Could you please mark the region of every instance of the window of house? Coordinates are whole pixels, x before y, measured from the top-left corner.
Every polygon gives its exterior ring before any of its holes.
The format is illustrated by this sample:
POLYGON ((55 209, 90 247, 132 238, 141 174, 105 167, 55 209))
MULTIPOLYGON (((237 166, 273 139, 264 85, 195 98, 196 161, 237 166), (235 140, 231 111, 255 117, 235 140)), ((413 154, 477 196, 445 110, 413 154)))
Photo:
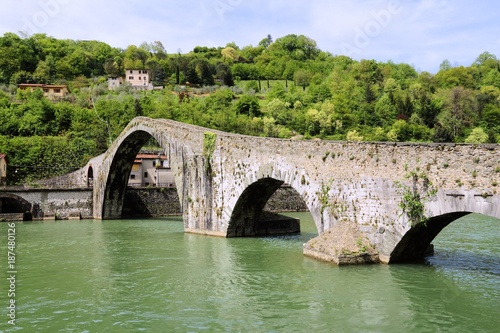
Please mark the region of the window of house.
POLYGON ((44 93, 48 93, 49 91, 49 89, 44 88, 43 91, 44 93))
POLYGON ((131 174, 130 177, 130 179, 135 179, 136 177, 136 175, 135 174, 131 174))
POLYGON ((133 72, 134 71, 130 70, 130 74, 133 74, 133 72))
POLYGON ((129 76, 129 80, 134 80, 134 77, 133 76, 129 76))
POLYGON ((147 178, 148 177, 148 173, 146 172, 144 172, 144 178, 147 178))
POLYGON ((139 80, 142 80, 142 77, 139 77, 139 80))
POLYGON ((54 89, 54 92, 57 93, 61 93, 61 89, 54 89))

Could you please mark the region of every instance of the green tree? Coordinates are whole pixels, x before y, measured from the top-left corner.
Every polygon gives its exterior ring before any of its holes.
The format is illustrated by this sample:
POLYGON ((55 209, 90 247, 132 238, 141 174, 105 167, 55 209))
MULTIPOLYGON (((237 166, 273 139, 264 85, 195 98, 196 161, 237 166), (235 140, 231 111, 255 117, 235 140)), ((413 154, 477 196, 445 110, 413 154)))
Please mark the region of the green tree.
POLYGON ((488 134, 480 127, 475 127, 467 137, 465 140, 465 143, 478 144, 483 143, 487 143, 488 141, 488 134))
POLYGON ((476 87, 477 83, 474 77, 475 76, 474 69, 470 67, 466 68, 467 67, 459 66, 461 67, 456 67, 445 70, 441 70, 437 73, 435 77, 437 82, 440 87, 445 88, 451 88, 460 86, 466 88, 472 89, 476 87))
POLYGON ((295 85, 302 87, 305 92, 307 85, 308 87, 311 81, 312 75, 309 71, 302 69, 300 69, 295 72, 293 77, 295 85))
POLYGON ((240 60, 244 62, 251 63, 253 62, 255 58, 262 54, 265 48, 264 46, 260 46, 254 47, 252 45, 248 45, 248 46, 243 47, 240 52, 240 60))
POLYGON ((375 106, 375 112, 377 119, 377 123, 379 126, 386 127, 393 123, 396 118, 397 114, 397 109, 395 104, 391 101, 390 94, 386 93, 378 100, 375 106))
POLYGON ((256 96, 242 95, 236 103, 235 106, 237 113, 247 115, 252 118, 255 117, 260 117, 261 115, 261 111, 259 101, 256 96))
POLYGON ((268 48, 273 42, 272 36, 269 33, 266 37, 259 42, 259 46, 263 47, 264 48, 268 48))
POLYGON ((231 63, 236 62, 239 60, 239 56, 238 51, 234 48, 229 46, 221 50, 222 59, 226 62, 231 63))
POLYGON ((290 34, 283 37, 276 39, 273 43, 269 45, 269 51, 276 56, 283 56, 287 55, 292 59, 303 61, 309 59, 313 59, 319 55, 320 51, 317 47, 316 41, 308 37, 301 35, 290 34))
POLYGON ((439 67, 440 69, 440 71, 446 71, 452 68, 451 62, 447 59, 446 59, 444 60, 443 60, 439 67))
POLYGON ((452 138, 456 140, 460 140, 460 137, 464 134, 464 130, 468 127, 476 125, 477 119, 477 112, 476 114, 477 105, 475 100, 473 91, 459 87, 455 87, 445 95, 446 101, 442 112, 438 115, 437 119, 440 127, 444 130, 445 138, 452 138))
POLYGON ((216 75, 219 81, 224 85, 229 86, 233 86, 234 84, 233 75, 232 77, 231 68, 226 63, 220 62, 215 66, 215 69, 216 75))
POLYGON ((146 69, 146 62, 149 57, 148 51, 143 48, 139 48, 135 45, 131 45, 127 47, 124 53, 124 65, 125 69, 146 69))

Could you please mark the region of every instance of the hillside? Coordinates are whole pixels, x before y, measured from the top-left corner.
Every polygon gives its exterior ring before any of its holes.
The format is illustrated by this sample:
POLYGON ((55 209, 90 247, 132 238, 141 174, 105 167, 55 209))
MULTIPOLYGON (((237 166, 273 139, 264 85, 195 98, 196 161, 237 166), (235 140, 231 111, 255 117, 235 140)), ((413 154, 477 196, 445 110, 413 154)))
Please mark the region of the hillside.
POLYGON ((134 116, 167 118, 230 132, 271 137, 296 137, 347 140, 500 143, 500 62, 495 55, 484 51, 469 67, 454 67, 446 60, 442 61, 439 73, 417 72, 411 65, 369 60, 357 61, 343 55, 333 55, 318 49, 314 40, 302 35, 289 35, 275 39, 268 35, 257 44, 240 47, 234 43, 215 48, 200 46, 185 54, 169 54, 160 42, 132 45, 123 50, 98 41, 59 40, 39 33, 24 38, 9 32, 0 38, 0 152, 9 155, 11 184, 68 172, 79 167, 90 157, 102 152, 134 116), (150 69, 153 85, 166 87, 161 91, 136 91, 125 85, 114 91, 107 90, 107 77, 125 76, 125 68, 150 69), (71 93, 61 100, 49 101, 41 91, 20 91, 16 86, 21 83, 68 84, 71 93))

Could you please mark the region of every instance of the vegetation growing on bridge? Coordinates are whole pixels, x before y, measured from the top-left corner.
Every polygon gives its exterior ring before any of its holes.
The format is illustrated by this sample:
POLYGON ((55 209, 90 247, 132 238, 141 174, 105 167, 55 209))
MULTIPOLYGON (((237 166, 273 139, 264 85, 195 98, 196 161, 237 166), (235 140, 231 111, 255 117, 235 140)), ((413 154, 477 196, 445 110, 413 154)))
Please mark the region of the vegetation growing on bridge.
POLYGON ((402 197, 399 206, 402 210, 402 213, 407 215, 408 218, 412 227, 423 222, 425 224, 428 219, 425 213, 425 203, 431 200, 436 195, 437 190, 429 179, 427 174, 417 168, 418 169, 408 172, 405 178, 411 180, 411 186, 406 185, 402 182, 397 183, 402 197))
POLYGON ((330 195, 329 193, 331 189, 331 182, 327 183, 322 182, 320 191, 316 192, 321 206, 320 210, 322 215, 326 208, 327 209, 330 205, 330 195))
POLYGON ((215 133, 211 132, 205 132, 204 135, 203 153, 206 161, 206 169, 207 173, 212 170, 211 169, 211 162, 213 154, 215 150, 217 136, 215 133))
POLYGON ((171 119, 229 132, 252 135, 288 138, 294 136, 360 141, 417 141, 491 143, 500 142, 500 60, 493 54, 484 51, 470 67, 454 67, 444 60, 438 73, 417 72, 411 65, 353 59, 321 51, 314 40, 302 35, 288 35, 275 39, 268 35, 256 45, 239 46, 233 43, 218 47, 197 46, 187 54, 169 54, 160 42, 131 45, 124 50, 96 41, 59 40, 43 34, 21 37, 13 33, 5 33, 0 40, 0 152, 8 154, 11 165, 18 166, 10 172, 10 183, 23 182, 29 177, 47 177, 77 169, 89 158, 106 150, 110 141, 116 138, 130 120, 137 116, 171 119), (107 91, 106 77, 123 75, 125 68, 147 68, 151 70, 154 84, 165 86, 164 91, 138 92, 125 85, 114 91, 107 91), (68 84, 72 93, 61 100, 52 102, 44 98, 41 90, 30 92, 17 90, 18 83, 39 83, 68 84))

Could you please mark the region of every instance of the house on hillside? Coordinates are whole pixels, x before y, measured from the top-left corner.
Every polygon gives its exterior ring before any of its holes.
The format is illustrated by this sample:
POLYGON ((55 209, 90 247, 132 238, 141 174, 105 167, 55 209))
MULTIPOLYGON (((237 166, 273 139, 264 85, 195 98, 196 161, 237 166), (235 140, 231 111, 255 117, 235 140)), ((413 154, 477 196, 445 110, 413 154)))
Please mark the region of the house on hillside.
POLYGON ((0 185, 6 185, 7 179, 7 168, 8 160, 6 154, 1 154, 0 152, 0 185))
POLYGON ((70 93, 69 88, 65 85, 58 85, 38 84, 18 84, 18 88, 24 90, 28 90, 33 91, 40 88, 43 92, 45 97, 54 100, 60 99, 66 97, 70 93))
POLYGON ((123 84, 128 84, 131 88, 139 90, 162 90, 164 86, 153 86, 152 79, 152 71, 145 69, 125 69, 125 80, 121 77, 108 77, 108 89, 113 90, 123 84))
POLYGON ((151 82, 150 71, 145 69, 127 69, 125 77, 126 82, 130 84, 132 88, 144 90, 153 90, 153 86, 151 82))
POLYGON ((108 80, 108 89, 110 90, 114 90, 116 89, 123 84, 123 78, 121 77, 109 77, 108 80))
POLYGON ((129 178, 128 186, 137 187, 145 187, 149 186, 158 187, 173 187, 175 184, 173 173, 170 167, 170 162, 167 156, 162 152, 141 152, 136 155, 129 178))

